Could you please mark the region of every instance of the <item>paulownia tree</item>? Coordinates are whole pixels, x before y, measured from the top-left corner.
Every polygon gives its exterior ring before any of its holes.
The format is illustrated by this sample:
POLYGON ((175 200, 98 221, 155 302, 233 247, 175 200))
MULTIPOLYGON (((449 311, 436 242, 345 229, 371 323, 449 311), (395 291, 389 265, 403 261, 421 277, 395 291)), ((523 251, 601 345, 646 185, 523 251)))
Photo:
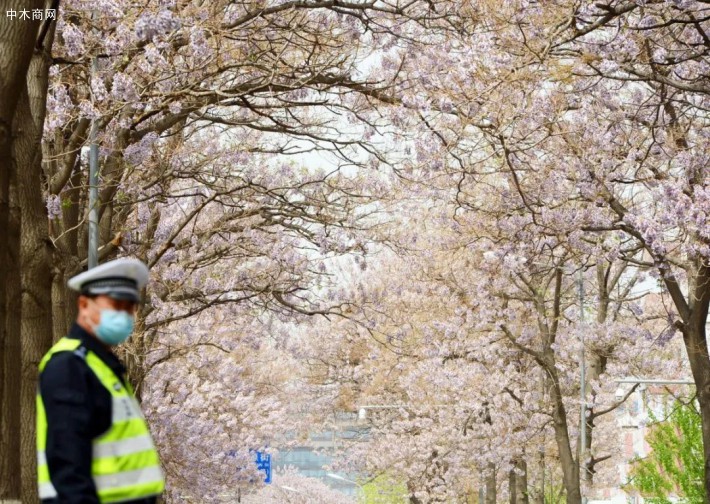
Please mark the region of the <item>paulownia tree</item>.
MULTIPOLYGON (((671 304, 669 331, 663 332, 665 339, 678 330, 682 335, 698 389, 704 427, 709 425, 705 394, 710 368, 704 333, 708 308, 707 209, 706 95, 702 70, 707 64, 706 7, 704 2, 518 2, 478 2, 470 32, 446 39, 445 51, 417 49, 417 57, 401 68, 409 87, 401 89, 396 120, 409 110, 419 110, 417 137, 413 142, 417 160, 427 165, 426 182, 432 186, 453 177, 457 187, 456 200, 463 210, 487 214, 489 201, 469 198, 467 187, 490 187, 508 201, 508 222, 519 221, 516 244, 538 240, 549 257, 561 258, 560 249, 575 249, 574 262, 595 269, 599 304, 593 316, 608 321, 613 314, 606 306, 617 278, 633 278, 633 269, 647 270, 659 279, 671 304)), ((566 483, 576 487, 580 466, 569 460, 566 483)), ((599 358, 592 358, 593 372, 603 364, 603 347, 599 358)), ((580 497, 568 487, 567 500, 576 503, 580 497)), ((552 285, 558 264, 548 264, 552 285)), ((411 178, 415 168, 400 171, 411 178)), ((388 54, 390 64, 398 56, 388 54)))
POLYGON ((101 261, 129 251, 152 265, 157 281, 150 285, 139 334, 127 351, 132 376, 140 383, 147 372, 146 354, 159 346, 159 331, 169 331, 169 324, 218 305, 249 303, 280 313, 320 314, 329 310, 328 303, 316 303, 307 291, 324 272, 313 258, 320 254, 341 254, 360 246, 353 234, 366 211, 356 214, 355 207, 379 197, 382 186, 340 173, 347 167, 370 167, 383 159, 382 151, 372 145, 370 131, 378 125, 361 113, 370 108, 369 97, 383 97, 397 79, 396 68, 376 78, 366 78, 361 70, 372 53, 396 43, 408 25, 433 32, 452 28, 452 3, 434 8, 426 2, 204 2, 200 1, 88 2, 77 0, 63 3, 59 15, 57 46, 45 63, 50 70, 50 94, 38 96, 38 103, 48 102, 49 116, 44 124, 42 182, 49 218, 48 237, 44 225, 33 225, 33 232, 51 244, 51 260, 39 254, 28 256, 39 265, 27 279, 53 313, 40 318, 53 324, 53 331, 32 329, 55 339, 65 334, 75 312, 73 296, 65 289, 66 280, 86 266, 87 220, 88 215, 86 150, 93 125, 100 154, 99 228, 101 261), (325 171, 314 165, 314 152, 329 157, 325 171), (39 268, 51 264, 51 275, 39 268))

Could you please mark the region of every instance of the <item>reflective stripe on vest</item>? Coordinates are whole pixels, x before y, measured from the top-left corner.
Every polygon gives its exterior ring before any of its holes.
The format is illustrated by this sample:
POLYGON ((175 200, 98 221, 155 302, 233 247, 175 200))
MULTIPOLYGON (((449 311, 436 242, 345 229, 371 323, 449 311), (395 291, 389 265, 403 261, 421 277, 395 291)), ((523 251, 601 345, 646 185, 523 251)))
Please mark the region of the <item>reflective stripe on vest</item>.
MULTIPOLYGON (((76 353, 84 358, 87 364, 111 395, 112 401, 112 424, 107 431, 92 441, 92 476, 101 503, 111 503, 144 498, 162 493, 164 486, 164 477, 160 467, 159 458, 148 429, 145 419, 129 384, 127 388, 115 375, 111 368, 92 352, 83 352, 83 348, 81 353, 76 353)), ((57 497, 57 492, 51 482, 45 451, 46 447, 47 419, 41 396, 38 392, 37 399, 37 445, 39 494, 41 499, 57 497)), ((62 338, 43 358, 39 366, 40 374, 53 354, 65 351, 77 351, 81 343, 78 339, 62 338)))

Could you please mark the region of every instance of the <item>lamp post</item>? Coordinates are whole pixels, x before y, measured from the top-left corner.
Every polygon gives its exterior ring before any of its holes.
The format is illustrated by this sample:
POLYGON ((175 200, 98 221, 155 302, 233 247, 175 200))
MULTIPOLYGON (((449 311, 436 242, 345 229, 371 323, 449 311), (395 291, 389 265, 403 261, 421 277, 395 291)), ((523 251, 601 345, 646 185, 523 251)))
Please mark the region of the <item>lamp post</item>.
MULTIPOLYGON (((98 243, 99 239, 98 220, 98 146, 97 142, 98 126, 98 120, 94 117, 91 122, 90 133, 89 172, 89 215, 88 222, 89 226, 88 243, 88 269, 95 268, 98 264, 98 243)), ((98 58, 95 56, 92 60, 91 69, 91 73, 95 75, 98 71, 98 58)), ((93 93, 91 93, 91 100, 93 106, 93 93)))

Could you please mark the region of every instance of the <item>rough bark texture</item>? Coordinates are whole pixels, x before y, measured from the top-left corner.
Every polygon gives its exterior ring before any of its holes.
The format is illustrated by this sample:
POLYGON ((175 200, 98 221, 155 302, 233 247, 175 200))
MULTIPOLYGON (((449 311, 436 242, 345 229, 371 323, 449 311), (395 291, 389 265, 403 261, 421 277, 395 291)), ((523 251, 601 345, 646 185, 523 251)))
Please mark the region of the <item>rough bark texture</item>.
MULTIPOLYGON (((69 161, 73 169, 66 188, 61 193, 61 200, 67 203, 63 209, 62 221, 50 221, 50 226, 57 226, 54 235, 61 235, 56 242, 57 247, 53 252, 53 268, 52 272, 53 280, 52 292, 53 322, 53 337, 55 341, 66 335, 70 326, 76 318, 77 314, 76 294, 67 287, 67 280, 81 271, 81 260, 86 258, 86 251, 83 247, 80 255, 78 230, 82 203, 82 195, 80 188, 84 180, 77 156, 72 156, 69 161)), ((88 121, 82 123, 78 126, 76 142, 83 141, 88 121)), ((75 146, 71 146, 76 151, 80 150, 75 146)))
POLYGON ((3 321, 8 337, 1 356, 4 366, 1 385, 3 390, 1 409, 0 434, 2 442, 0 449, 0 502, 4 499, 20 499, 21 489, 19 474, 20 462, 20 415, 21 357, 20 336, 21 328, 20 319, 21 307, 20 264, 20 239, 21 213, 15 172, 11 178, 9 201, 9 216, 7 232, 7 271, 3 281, 7 294, 7 309, 8 317, 3 321))
POLYGON ((40 360, 52 344, 51 271, 51 243, 48 237, 47 218, 42 191, 42 154, 41 143, 46 107, 50 58, 46 51, 37 51, 33 57, 27 75, 25 92, 21 94, 16 118, 17 132, 14 144, 18 167, 18 184, 22 214, 21 239, 21 270, 22 304, 21 328, 22 374, 20 406, 22 426, 21 437, 22 496, 24 502, 33 502, 37 500, 36 466, 35 401, 37 385, 37 370, 40 360))
POLYGON ((689 293, 688 300, 685 310, 679 310, 684 317, 682 331, 684 341, 697 391, 697 395, 701 413, 705 468, 705 486, 706 492, 705 503, 710 502, 710 358, 708 354, 706 327, 710 297, 710 267, 696 263, 694 271, 689 272, 689 293))
POLYGON ((573 455, 570 440, 567 422, 567 416, 563 401, 564 397, 560 388, 556 373, 550 379, 551 398, 554 400, 553 425, 560 463, 563 474, 563 483, 567 493, 566 502, 569 504, 581 504, 581 494, 578 462, 573 455))
POLYGON ((53 325, 52 329, 53 341, 57 340, 68 333, 68 321, 66 317, 68 306, 67 308, 66 281, 68 280, 64 275, 64 271, 54 263, 52 271, 52 291, 51 295, 52 319, 53 325))
MULTIPOLYGON (((13 270, 10 254, 17 251, 17 243, 12 242, 12 238, 20 238, 15 228, 20 221, 10 222, 10 181, 17 166, 12 154, 13 132, 13 121, 16 115, 17 98, 23 86, 40 22, 15 20, 3 15, 0 19, 0 238, 0 316, 0 379, 2 383, 0 390, 0 473, 0 500, 16 500, 20 498, 17 450, 19 407, 17 400, 20 355, 19 350, 19 297, 12 291, 20 286, 9 282, 18 280, 7 276, 13 276, 18 269, 13 270), (12 223, 13 229, 8 229, 12 223)), ((44 2, 15 0, 3 2, 2 10, 40 8, 44 2)))

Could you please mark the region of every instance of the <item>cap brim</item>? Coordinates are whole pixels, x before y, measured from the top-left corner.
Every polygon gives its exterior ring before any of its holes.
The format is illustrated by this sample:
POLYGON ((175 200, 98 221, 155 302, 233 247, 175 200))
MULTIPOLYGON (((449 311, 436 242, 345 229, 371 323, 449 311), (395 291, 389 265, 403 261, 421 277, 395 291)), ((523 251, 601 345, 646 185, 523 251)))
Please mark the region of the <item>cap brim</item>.
POLYGON ((126 286, 127 287, 90 287, 82 291, 82 293, 92 295, 104 295, 117 300, 129 300, 138 303, 140 300, 140 294, 138 290, 134 288, 126 286))
POLYGON ((81 291, 86 288, 86 285, 94 282, 106 280, 129 280, 133 282, 138 290, 145 287, 149 279, 149 271, 146 265, 139 260, 132 258, 120 258, 97 266, 81 273, 69 279, 67 283, 68 287, 77 291, 81 291))
POLYGON ((113 292, 106 294, 107 296, 117 300, 125 300, 132 301, 136 303, 140 303, 140 298, 137 294, 129 293, 122 293, 118 292, 118 293, 113 292))

